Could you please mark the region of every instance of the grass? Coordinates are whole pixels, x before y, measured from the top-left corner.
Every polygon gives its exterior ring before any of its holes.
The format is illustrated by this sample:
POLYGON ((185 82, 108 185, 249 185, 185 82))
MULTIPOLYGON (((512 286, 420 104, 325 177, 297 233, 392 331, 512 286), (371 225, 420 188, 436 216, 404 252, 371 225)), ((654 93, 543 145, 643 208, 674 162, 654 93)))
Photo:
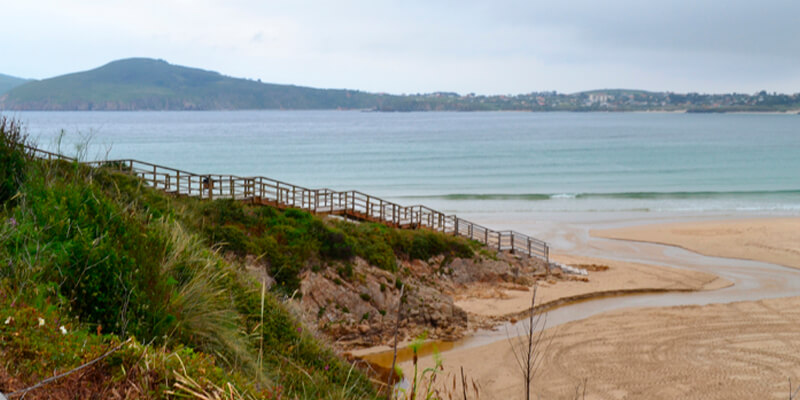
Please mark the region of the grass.
MULTIPOLYGON (((242 215, 215 215, 225 204, 204 204, 171 198, 142 186, 137 179, 103 170, 92 170, 75 163, 32 161, 18 145, 24 138, 18 125, 0 121, 0 177, 5 195, 0 200, 0 359, 0 391, 18 390, 58 371, 62 372, 91 359, 130 337, 136 340, 98 364, 80 378, 70 377, 28 394, 26 398, 49 398, 59 389, 70 393, 139 390, 145 398, 169 398, 194 393, 210 395, 225 390, 237 393, 238 398, 375 398, 375 391, 367 379, 313 337, 272 292, 262 296, 262 287, 242 268, 226 261, 209 241, 220 229, 250 232, 235 223, 212 225, 215 217, 238 222, 242 215), (207 215, 205 222, 189 222, 196 214, 207 215)), ((306 263, 304 257, 340 260, 342 249, 326 239, 338 231, 308 216, 277 213, 260 217, 276 219, 275 235, 259 235, 243 244, 257 243, 261 252, 273 244, 276 260, 279 254, 296 263, 306 263), (307 233, 292 226, 311 229, 307 233)), ((296 270, 286 270, 285 282, 293 281, 296 270)), ((232 212, 255 210, 231 208, 232 212)))
POLYGON ((24 151, 24 145, 28 143, 28 139, 16 121, 10 120, 5 117, 0 117, 0 156, 0 204, 8 202, 16 193, 21 183, 24 179, 25 166, 29 157, 24 151))
MULTIPOLYGON (((137 178, 103 169, 93 169, 71 162, 33 160, 23 149, 26 137, 17 123, 0 118, 0 323, 10 321, 0 327, 0 392, 20 388, 83 363, 130 337, 136 339, 92 369, 95 390, 143 390, 149 398, 168 398, 190 393, 212 395, 225 390, 242 398, 375 398, 376 392, 369 380, 320 342, 289 312, 280 299, 297 291, 303 271, 333 268, 343 280, 353 279, 353 263, 357 257, 385 270, 398 271, 398 260, 428 260, 432 258, 473 257, 477 243, 432 232, 396 230, 379 224, 325 220, 300 210, 281 210, 223 200, 210 202, 187 198, 172 197, 147 187, 137 178), (222 252, 243 258, 252 256, 264 263, 277 284, 272 292, 263 293, 263 287, 237 262, 227 262, 222 252)), ((86 382, 65 378, 50 387, 69 393, 86 389, 86 382)), ((41 397, 55 396, 45 389, 41 397)))
POLYGON ((200 202, 184 209, 192 211, 182 218, 188 223, 193 223, 198 231, 202 232, 208 241, 240 256, 252 255, 265 262, 271 275, 277 282, 279 288, 289 295, 299 287, 299 275, 303 270, 325 266, 336 266, 342 278, 348 279, 352 277, 352 260, 359 256, 370 264, 392 272, 397 271, 397 259, 414 260, 428 260, 436 256, 453 257, 472 257, 479 245, 464 239, 424 230, 402 230, 390 228, 377 223, 355 223, 344 221, 326 221, 307 212, 295 209, 281 211, 271 207, 247 205, 233 200, 218 200, 211 202, 200 202))
MULTIPOLYGON (((1 389, 7 393, 30 385, 52 375, 54 371, 65 371, 95 358, 121 341, 117 335, 99 335, 74 318, 64 317, 54 308, 42 308, 40 304, 30 304, 19 300, 13 301, 8 290, 4 288, 0 290, 0 315, 4 318, 0 327, 0 345, 5 363, 5 373, 14 378, 5 381, 1 389)), ((172 348, 143 345, 139 342, 134 341, 104 361, 90 372, 84 382, 76 382, 76 376, 48 385, 41 390, 32 392, 26 398, 38 398, 57 397, 57 393, 84 393, 85 398, 89 394, 108 393, 111 389, 125 390, 135 388, 147 398, 164 398, 171 385, 175 372, 184 372, 206 383, 219 382, 230 382, 244 392, 258 393, 257 389, 245 377, 219 367, 212 356, 194 351, 191 347, 179 346, 172 348)))

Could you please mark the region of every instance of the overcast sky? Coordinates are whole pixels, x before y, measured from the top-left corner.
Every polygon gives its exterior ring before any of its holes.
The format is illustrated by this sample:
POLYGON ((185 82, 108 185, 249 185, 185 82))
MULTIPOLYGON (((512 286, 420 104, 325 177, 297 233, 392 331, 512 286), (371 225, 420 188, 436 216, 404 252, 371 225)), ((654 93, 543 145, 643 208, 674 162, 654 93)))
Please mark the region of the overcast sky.
POLYGON ((511 94, 550 90, 567 93, 598 88, 630 88, 682 92, 754 92, 762 89, 788 93, 800 92, 800 0, 686 0, 470 1, 405 0, 401 1, 203 0, 0 0, 2 13, 0 73, 38 79, 94 68, 116 59, 132 57, 161 58, 173 63, 218 71, 226 75, 323 88, 344 88, 393 93, 452 91, 462 93, 511 94))

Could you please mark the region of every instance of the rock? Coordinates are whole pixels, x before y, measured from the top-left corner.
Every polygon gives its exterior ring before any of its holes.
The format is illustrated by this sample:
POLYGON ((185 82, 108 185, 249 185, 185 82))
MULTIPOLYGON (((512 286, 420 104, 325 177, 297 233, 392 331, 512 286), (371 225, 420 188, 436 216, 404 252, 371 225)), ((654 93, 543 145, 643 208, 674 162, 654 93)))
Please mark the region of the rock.
POLYGON ((393 341, 400 290, 396 287, 396 280, 401 280, 405 285, 405 303, 403 307, 403 318, 399 324, 399 337, 414 337, 426 330, 438 338, 450 340, 459 338, 468 327, 468 314, 454 303, 453 295, 472 283, 491 286, 496 283, 512 283, 528 286, 545 273, 545 263, 537 259, 523 257, 519 259, 513 255, 498 252, 497 259, 479 256, 467 259, 456 258, 444 264, 447 259, 441 256, 435 257, 427 262, 416 260, 398 260, 398 272, 389 272, 370 265, 362 259, 356 258, 352 261, 353 277, 348 280, 336 274, 336 265, 323 266, 319 273, 308 269, 301 275, 300 291, 303 295, 297 300, 311 322, 338 343, 351 343, 354 347, 362 343, 376 345, 383 341, 393 341))

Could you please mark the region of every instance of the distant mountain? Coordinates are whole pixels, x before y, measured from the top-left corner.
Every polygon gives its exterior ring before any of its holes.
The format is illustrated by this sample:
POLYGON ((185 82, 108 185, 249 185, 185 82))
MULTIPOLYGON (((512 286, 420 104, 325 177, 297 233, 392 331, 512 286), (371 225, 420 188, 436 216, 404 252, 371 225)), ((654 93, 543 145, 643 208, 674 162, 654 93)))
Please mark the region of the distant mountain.
POLYGON ((622 89, 605 89, 566 94, 553 91, 508 95, 480 95, 445 92, 411 95, 374 94, 355 90, 320 89, 290 85, 282 85, 225 76, 220 73, 170 64, 165 61, 143 58, 132 58, 112 62, 96 69, 38 81, 29 81, 0 75, 0 110, 225 110, 258 109, 366 109, 378 111, 494 111, 498 110, 529 111, 680 111, 706 113, 729 112, 800 112, 800 93, 784 94, 761 92, 750 94, 733 93, 719 94, 677 93, 622 89))
POLYGON ((6 92, 29 81, 30 80, 24 79, 2 74, 0 74, 0 94, 6 93, 6 92))
POLYGON ((0 97, 0 109, 13 110, 221 110, 244 109, 351 109, 374 108, 381 103, 384 96, 349 90, 316 89, 298 86, 270 84, 244 79, 228 77, 215 72, 169 64, 165 61, 142 58, 131 58, 112 62, 97 69, 65 75, 39 81, 32 81, 13 88, 0 97))

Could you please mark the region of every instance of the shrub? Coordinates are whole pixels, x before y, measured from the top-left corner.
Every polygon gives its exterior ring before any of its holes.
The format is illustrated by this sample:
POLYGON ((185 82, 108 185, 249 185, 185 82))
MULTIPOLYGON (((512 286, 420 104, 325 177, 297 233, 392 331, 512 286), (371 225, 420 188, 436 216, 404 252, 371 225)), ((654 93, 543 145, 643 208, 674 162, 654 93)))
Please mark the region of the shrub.
POLYGON ((321 245, 320 252, 323 257, 338 260, 351 260, 355 254, 354 249, 353 240, 342 232, 341 231, 326 227, 320 234, 321 238, 321 245))
POLYGON ((92 170, 74 163, 23 160, 24 179, 15 179, 17 201, 0 208, 0 313, 26 322, 0 325, 0 355, 20 382, 76 366, 121 341, 117 337, 132 335, 155 346, 140 345, 135 341, 91 369, 104 374, 102 383, 112 385, 140 377, 148 398, 167 398, 166 390, 177 390, 176 395, 190 395, 173 387, 175 370, 204 386, 204 393, 233 380, 235 389, 264 397, 309 398, 375 398, 374 390, 365 377, 311 337, 273 294, 266 294, 262 308, 261 287, 253 283, 249 275, 226 262, 200 238, 208 235, 248 253, 262 254, 269 262, 271 271, 289 285, 297 284, 299 269, 312 257, 347 257, 347 247, 332 246, 323 251, 322 241, 332 236, 339 245, 349 243, 347 235, 303 212, 285 213, 273 209, 248 207, 234 202, 201 202, 195 199, 173 198, 143 186, 138 179, 104 170, 92 170), (39 316, 47 321, 44 329, 38 325, 39 316), (68 335, 57 329, 63 323, 68 335))
POLYGON ((28 144, 28 138, 26 134, 22 132, 21 126, 15 120, 10 120, 5 117, 0 117, 0 204, 4 203, 17 194, 20 185, 24 178, 26 165, 28 157, 24 146, 28 144))
POLYGON ((397 271, 397 258, 427 260, 438 255, 448 257, 471 257, 475 251, 467 240, 425 230, 412 231, 395 229, 376 223, 352 223, 344 221, 325 221, 305 211, 294 209, 280 210, 266 206, 252 206, 232 200, 216 200, 195 205, 200 209, 200 218, 183 217, 187 224, 198 223, 209 240, 219 246, 240 256, 250 254, 263 259, 268 263, 270 273, 276 280, 278 290, 291 294, 299 285, 299 274, 306 268, 316 268, 320 265, 338 265, 337 272, 346 280, 352 276, 351 258, 358 256, 370 264, 389 271, 397 271))

